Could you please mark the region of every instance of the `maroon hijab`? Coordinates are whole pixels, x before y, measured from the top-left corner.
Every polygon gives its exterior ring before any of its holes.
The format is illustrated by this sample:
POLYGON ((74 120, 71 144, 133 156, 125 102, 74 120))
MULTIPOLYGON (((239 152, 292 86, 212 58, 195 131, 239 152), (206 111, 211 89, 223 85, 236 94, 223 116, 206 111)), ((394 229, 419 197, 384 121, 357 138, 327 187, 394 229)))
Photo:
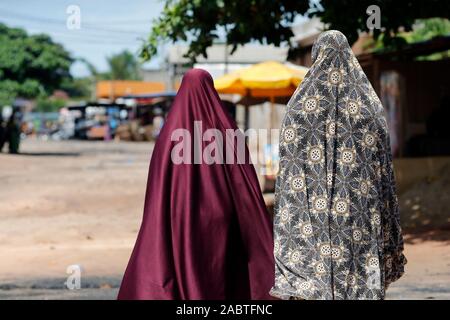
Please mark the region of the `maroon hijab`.
MULTIPOLYGON (((214 88, 212 78, 205 70, 193 69, 186 73, 170 112, 153 151, 149 172, 143 220, 137 241, 123 279, 118 299, 270 299, 269 292, 274 280, 272 225, 262 197, 253 165, 248 161, 244 164, 174 164, 170 156, 177 141, 171 141, 172 131, 181 128, 186 129, 194 138, 194 121, 202 121, 203 131, 214 127, 225 136, 225 129, 237 129, 235 122, 228 116, 214 88)), ((209 142, 202 142, 204 148, 209 142)), ((245 152, 248 158, 248 151, 245 147, 245 152)))

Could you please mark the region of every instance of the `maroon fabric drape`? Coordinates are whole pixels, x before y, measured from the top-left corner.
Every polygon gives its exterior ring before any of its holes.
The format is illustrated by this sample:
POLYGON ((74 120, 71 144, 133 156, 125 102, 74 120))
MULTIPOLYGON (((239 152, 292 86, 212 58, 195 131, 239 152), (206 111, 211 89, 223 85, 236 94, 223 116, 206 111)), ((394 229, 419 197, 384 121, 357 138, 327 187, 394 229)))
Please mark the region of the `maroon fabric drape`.
MULTIPOLYGON (((212 128, 218 129, 225 136, 225 129, 237 129, 235 122, 228 116, 214 88, 211 76, 205 70, 193 69, 185 74, 180 88, 154 149, 149 172, 143 220, 136 243, 122 282, 118 299, 270 299, 268 292, 273 284, 274 274, 272 224, 263 200, 254 168, 248 161, 244 164, 174 164, 171 159, 172 148, 179 141, 171 141, 172 132, 176 129, 183 128, 188 130, 192 139, 192 150, 194 150, 194 121, 201 121, 203 131, 212 128)), ((209 142, 202 142, 204 148, 209 142)))

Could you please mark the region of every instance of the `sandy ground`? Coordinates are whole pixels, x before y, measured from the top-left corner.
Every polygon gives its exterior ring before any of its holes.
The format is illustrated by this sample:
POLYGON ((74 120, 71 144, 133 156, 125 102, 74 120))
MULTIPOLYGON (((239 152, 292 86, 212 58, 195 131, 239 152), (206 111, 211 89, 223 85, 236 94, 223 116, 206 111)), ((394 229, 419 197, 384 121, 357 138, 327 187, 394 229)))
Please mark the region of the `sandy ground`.
MULTIPOLYGON (((134 243, 141 219, 150 153, 152 148, 151 143, 83 142, 79 141, 59 142, 48 142, 28 140, 22 144, 23 155, 0 154, 0 299, 114 299, 134 243), (80 265, 82 271, 81 290, 68 290, 65 286, 66 270, 69 265, 80 265)), ((409 262, 406 275, 391 287, 388 293, 388 299, 450 299, 450 236, 439 232, 416 235, 407 235, 406 254, 409 262)))

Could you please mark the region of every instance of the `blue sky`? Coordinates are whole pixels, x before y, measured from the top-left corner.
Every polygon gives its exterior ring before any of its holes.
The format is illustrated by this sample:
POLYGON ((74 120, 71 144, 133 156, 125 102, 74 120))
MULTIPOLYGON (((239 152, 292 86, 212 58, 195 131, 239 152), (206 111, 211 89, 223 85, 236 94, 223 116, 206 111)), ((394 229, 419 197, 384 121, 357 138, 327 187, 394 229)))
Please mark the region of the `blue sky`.
MULTIPOLYGON (((46 0, 33 1, 29 0, 0 1, 0 22, 5 23, 9 26, 20 27, 31 33, 47 33, 57 42, 61 43, 75 57, 82 57, 94 64, 101 71, 105 71, 107 66, 105 57, 121 51, 127 49, 134 53, 137 52, 142 42, 140 38, 146 38, 151 28, 151 20, 160 14, 164 5, 162 0, 46 0), (69 16, 66 12, 69 5, 75 5, 80 8, 81 28, 71 30, 65 25, 69 16)), ((76 76, 83 76, 89 73, 81 63, 75 63, 71 71, 76 76)), ((149 67, 158 67, 160 60, 156 58, 146 65, 149 67)))

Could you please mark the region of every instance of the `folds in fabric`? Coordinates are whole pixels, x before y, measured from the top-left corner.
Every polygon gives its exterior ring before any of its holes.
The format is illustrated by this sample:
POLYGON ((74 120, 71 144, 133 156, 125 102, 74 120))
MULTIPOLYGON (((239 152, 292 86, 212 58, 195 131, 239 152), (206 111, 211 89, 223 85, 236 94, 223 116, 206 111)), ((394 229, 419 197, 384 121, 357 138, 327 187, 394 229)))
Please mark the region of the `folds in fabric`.
MULTIPOLYGON (((154 148, 149 171, 143 220, 135 246, 123 279, 118 299, 266 299, 273 282, 273 245, 271 221, 265 207, 254 168, 251 163, 209 164, 195 158, 198 152, 205 149, 211 142, 205 141, 194 141, 196 135, 209 129, 217 129, 225 138, 227 129, 238 129, 222 106, 211 77, 205 70, 193 69, 185 75, 167 119, 154 148), (174 164, 172 152, 180 153, 185 162, 174 164), (191 148, 178 149, 180 143, 191 148), (173 136, 178 129, 182 129, 181 134, 173 136)), ((219 152, 225 157, 227 150, 224 142, 219 152)), ((231 148, 232 157, 236 157, 235 150, 231 148)), ((245 147, 245 153, 248 158, 248 151, 245 147)))
POLYGON ((280 170, 277 180, 274 224, 275 284, 271 292, 275 296, 285 299, 296 297, 307 299, 384 299, 386 285, 402 276, 406 260, 402 252, 403 248, 388 132, 383 107, 352 51, 344 35, 337 31, 327 31, 320 35, 313 46, 312 55, 313 65, 289 102, 280 137, 280 170))

